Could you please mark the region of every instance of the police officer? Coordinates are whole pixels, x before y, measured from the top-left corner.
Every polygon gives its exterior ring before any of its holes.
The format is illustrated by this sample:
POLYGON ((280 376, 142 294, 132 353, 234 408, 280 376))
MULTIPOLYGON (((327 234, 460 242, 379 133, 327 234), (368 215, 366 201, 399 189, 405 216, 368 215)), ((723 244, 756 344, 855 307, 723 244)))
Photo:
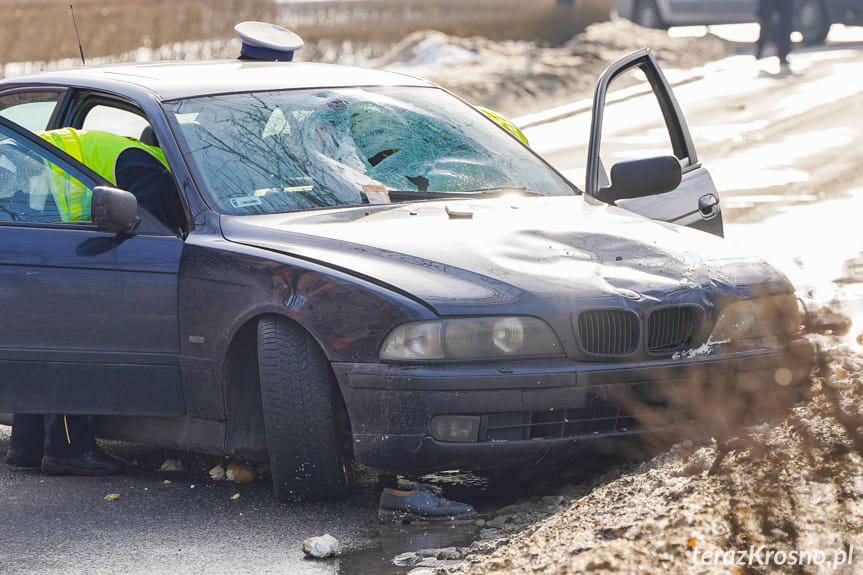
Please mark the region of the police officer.
MULTIPOLYGON (((111 183, 134 194, 141 206, 174 231, 182 225, 182 209, 177 191, 162 150, 157 146, 148 145, 137 140, 103 132, 78 130, 66 128, 38 133, 41 137, 55 145, 99 174, 111 183)), ((124 462, 103 452, 96 443, 88 416, 77 415, 53 415, 15 414, 7 461, 10 465, 22 467, 41 467, 43 473, 51 475, 111 475, 125 472, 126 466, 124 462)), ((54 176, 54 199, 63 221, 86 221, 89 217, 88 209, 89 201, 82 186, 71 185, 68 174, 58 170, 54 176)), ((155 139, 150 132, 148 137, 155 143, 155 139)))
POLYGON ((121 474, 126 470, 126 463, 105 453, 97 445, 90 427, 88 416, 14 414, 10 445, 7 455, 7 464, 27 468, 40 467, 43 473, 50 475, 78 475, 95 476, 121 474))
MULTIPOLYGON (((99 131, 91 131, 66 128, 40 132, 39 136, 63 150, 113 184, 134 194, 140 206, 161 221, 173 231, 177 231, 182 225, 183 215, 178 193, 163 152, 152 132, 152 128, 147 127, 142 135, 142 140, 147 140, 156 145, 145 144, 140 140, 99 131)), ((68 207, 62 193, 54 194, 64 222, 89 219, 89 213, 84 213, 88 202, 73 198, 68 207)), ((65 181, 56 181, 55 188, 63 189, 65 181)), ((58 179, 66 180, 65 172, 59 172, 58 179)))

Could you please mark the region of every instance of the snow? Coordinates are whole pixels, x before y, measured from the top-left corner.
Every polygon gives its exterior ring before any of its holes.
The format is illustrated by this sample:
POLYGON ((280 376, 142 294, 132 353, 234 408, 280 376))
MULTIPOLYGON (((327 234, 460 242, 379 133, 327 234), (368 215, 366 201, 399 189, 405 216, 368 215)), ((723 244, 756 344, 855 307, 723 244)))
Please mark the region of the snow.
POLYGON ((416 46, 416 53, 409 61, 404 64, 405 67, 427 67, 440 66, 446 64, 461 63, 475 60, 480 56, 475 52, 457 45, 447 43, 446 38, 438 35, 430 35, 416 46))

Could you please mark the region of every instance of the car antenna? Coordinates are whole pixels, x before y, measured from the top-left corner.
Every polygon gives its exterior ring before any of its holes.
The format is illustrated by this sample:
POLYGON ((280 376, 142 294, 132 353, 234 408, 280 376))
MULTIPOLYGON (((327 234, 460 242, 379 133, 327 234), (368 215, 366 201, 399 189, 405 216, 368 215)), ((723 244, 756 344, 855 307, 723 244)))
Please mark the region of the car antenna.
POLYGON ((70 9, 77 41, 78 43, 79 51, 83 67, 86 67, 86 63, 84 51, 80 36, 76 18, 75 16, 74 7, 72 3, 70 3, 70 9))

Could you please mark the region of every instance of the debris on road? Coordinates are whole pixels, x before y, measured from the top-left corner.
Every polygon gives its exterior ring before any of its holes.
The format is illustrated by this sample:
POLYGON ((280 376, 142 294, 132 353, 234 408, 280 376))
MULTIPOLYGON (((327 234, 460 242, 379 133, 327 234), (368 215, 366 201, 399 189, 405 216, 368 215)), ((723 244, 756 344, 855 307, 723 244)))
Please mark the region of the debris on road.
POLYGON ((109 501, 114 501, 120 498, 120 494, 118 493, 110 493, 104 496, 104 500, 109 501))
POLYGON ((226 471, 226 479, 229 481, 244 483, 254 481, 256 475, 254 470, 250 466, 236 463, 230 463, 226 471))
POLYGON ((229 498, 233 501, 234 501, 238 500, 240 497, 241 496, 240 493, 236 493, 229 498))
POLYGON ((404 567, 412 567, 416 565, 422 558, 415 552, 405 552, 396 556, 392 561, 395 566, 404 567))
POLYGON ((159 469, 160 472, 180 472, 187 471, 182 461, 178 459, 166 459, 162 464, 159 469))
POLYGON ((209 471, 209 475, 213 481, 224 481, 226 478, 226 471, 222 465, 218 465, 213 467, 209 471))
POLYGON ((171 480, 165 479, 162 483, 166 485, 171 484, 172 482, 171 480))
MULTIPOLYGON (((807 310, 804 325, 804 332, 810 334, 816 334, 842 336, 847 334, 851 327, 852 323, 851 319, 828 306, 822 306, 807 310)), ((858 344, 862 337, 858 336, 858 344)))
POLYGON ((322 536, 307 538, 302 543, 302 550, 306 556, 317 558, 325 558, 334 556, 339 553, 339 540, 328 534, 322 536))

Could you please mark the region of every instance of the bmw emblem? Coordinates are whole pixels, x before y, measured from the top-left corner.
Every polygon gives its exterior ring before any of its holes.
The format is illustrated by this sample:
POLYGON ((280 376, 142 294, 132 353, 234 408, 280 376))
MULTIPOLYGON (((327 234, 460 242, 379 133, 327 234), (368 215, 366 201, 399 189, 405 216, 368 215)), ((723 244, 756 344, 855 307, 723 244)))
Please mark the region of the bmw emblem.
POLYGON ((618 294, 630 300, 636 301, 641 299, 641 294, 629 289, 621 288, 617 288, 616 290, 618 294))

